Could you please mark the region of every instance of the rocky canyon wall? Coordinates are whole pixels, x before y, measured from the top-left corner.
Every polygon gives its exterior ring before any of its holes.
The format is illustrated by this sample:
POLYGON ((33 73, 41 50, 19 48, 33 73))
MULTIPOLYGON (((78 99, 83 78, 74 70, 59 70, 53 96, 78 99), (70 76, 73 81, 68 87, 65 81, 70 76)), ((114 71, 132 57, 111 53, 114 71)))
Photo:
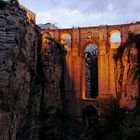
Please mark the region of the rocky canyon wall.
POLYGON ((39 75, 39 58, 38 60, 39 54, 38 54, 40 47, 40 39, 41 37, 39 29, 34 22, 29 22, 26 16, 26 11, 19 8, 18 3, 6 2, 0 2, 0 140, 30 140, 34 139, 34 140, 38 139, 40 108, 42 92, 42 86, 41 81, 39 75))
POLYGON ((22 8, 17 2, 11 2, 0 2, 0 140, 35 140, 44 139, 45 134, 46 130, 43 126, 48 119, 48 115, 55 112, 62 107, 62 100, 63 84, 64 86, 62 72, 63 74, 65 59, 65 50, 63 46, 58 42, 52 39, 47 36, 41 35, 41 31, 39 27, 35 25, 33 19, 27 16, 26 9, 22 8))
POLYGON ((114 57, 117 63, 115 70, 115 74, 116 92, 117 96, 120 103, 120 107, 123 108, 131 109, 135 107, 136 106, 139 99, 139 91, 140 85, 139 87, 140 75, 140 38, 140 34, 138 34, 136 35, 130 32, 127 39, 125 43, 121 45, 114 57))
POLYGON ((48 33, 44 33, 42 37, 42 42, 41 57, 43 74, 44 84, 43 104, 44 113, 45 112, 47 112, 52 113, 56 111, 56 109, 60 108, 61 104, 62 105, 63 91, 65 83, 64 85, 63 81, 64 83, 64 73, 65 57, 66 51, 64 47, 57 41, 51 38, 46 34, 48 33))

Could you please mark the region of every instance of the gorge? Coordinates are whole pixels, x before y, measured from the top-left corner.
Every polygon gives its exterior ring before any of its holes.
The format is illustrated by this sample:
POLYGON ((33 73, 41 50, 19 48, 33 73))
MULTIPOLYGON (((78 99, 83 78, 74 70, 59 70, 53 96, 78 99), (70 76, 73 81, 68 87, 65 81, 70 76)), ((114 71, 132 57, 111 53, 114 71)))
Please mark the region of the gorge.
POLYGON ((20 4, 16 1, 12 0, 10 1, 0 1, 0 140, 94 140, 99 139, 103 140, 112 139, 110 140, 118 139, 127 140, 131 137, 136 140, 140 138, 139 131, 140 123, 139 94, 140 88, 140 22, 118 25, 103 26, 62 29, 53 29, 45 28, 41 29, 35 22, 35 14, 20 4), (119 42, 112 42, 111 39, 114 33, 119 34, 120 38, 119 42), (91 45, 94 49, 88 49, 91 45))

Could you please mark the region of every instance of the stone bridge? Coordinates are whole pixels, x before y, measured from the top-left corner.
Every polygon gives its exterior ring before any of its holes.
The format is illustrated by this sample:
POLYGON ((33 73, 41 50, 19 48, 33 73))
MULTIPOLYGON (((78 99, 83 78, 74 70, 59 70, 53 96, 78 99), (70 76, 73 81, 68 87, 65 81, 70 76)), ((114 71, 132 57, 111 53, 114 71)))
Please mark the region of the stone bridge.
MULTIPOLYGON (((67 51, 66 60, 66 64, 64 76, 65 78, 65 92, 67 103, 67 107, 69 111, 70 112, 76 114, 80 114, 84 107, 90 104, 90 105, 94 105, 97 109, 99 108, 98 104, 99 100, 106 99, 110 97, 116 97, 116 87, 114 71, 115 70, 116 64, 113 57, 116 50, 120 45, 122 43, 126 41, 129 32, 134 32, 132 33, 136 34, 140 33, 140 22, 136 22, 136 23, 125 24, 119 25, 110 25, 91 27, 72 28, 64 29, 42 29, 43 38, 43 42, 41 43, 45 43, 45 42, 44 38, 47 36, 52 37, 61 42, 65 47, 67 51), (96 97, 93 97, 89 95, 87 95, 86 71, 85 56, 85 51, 86 49, 90 44, 96 46, 98 50, 97 59, 97 79, 93 84, 93 85, 89 85, 89 87, 93 86, 95 83, 98 87, 97 92, 98 92, 96 97)), ((93 68, 94 69, 95 65, 93 68)))

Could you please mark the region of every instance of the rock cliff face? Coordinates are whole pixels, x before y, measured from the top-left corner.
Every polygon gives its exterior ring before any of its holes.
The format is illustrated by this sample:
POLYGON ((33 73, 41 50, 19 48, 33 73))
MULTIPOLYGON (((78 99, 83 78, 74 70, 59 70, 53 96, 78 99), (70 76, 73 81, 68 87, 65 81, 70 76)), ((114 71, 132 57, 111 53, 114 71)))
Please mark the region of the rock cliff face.
POLYGON ((34 140, 38 139, 39 133, 36 132, 39 130, 39 123, 38 125, 39 120, 40 108, 42 92, 42 86, 40 81, 38 72, 39 70, 39 61, 38 56, 39 56, 38 52, 40 43, 40 32, 37 26, 33 22, 29 23, 26 16, 26 12, 19 8, 17 4, 9 2, 5 2, 4 4, 0 6, 0 140, 30 140, 34 139, 34 140))
POLYGON ((63 87, 62 86, 63 77, 62 77, 65 52, 64 48, 60 44, 54 40, 50 39, 48 40, 47 36, 43 37, 43 42, 41 45, 41 40, 42 38, 40 29, 36 26, 33 20, 29 20, 25 10, 22 10, 18 5, 18 3, 4 2, 0 7, 0 140, 38 140, 41 138, 40 134, 40 130, 46 134, 46 130, 42 126, 42 125, 47 117, 48 113, 56 113, 57 109, 61 107, 61 95, 63 87))
POLYGON ((43 85, 43 94, 42 98, 41 115, 41 121, 42 123, 41 128, 41 132, 40 139, 42 140, 53 139, 58 139, 59 135, 55 138, 56 134, 58 134, 60 130, 56 128, 59 128, 58 120, 59 118, 57 115, 62 111, 64 94, 63 93, 64 85, 63 80, 64 82, 64 72, 65 54, 66 52, 63 46, 58 42, 51 38, 47 32, 44 32, 42 38, 42 44, 41 55, 42 69, 44 82, 43 85))
POLYGON ((61 96, 64 88, 63 78, 64 74, 64 72, 65 54, 66 52, 63 46, 58 42, 53 39, 49 38, 50 37, 46 34, 48 33, 44 33, 42 37, 42 47, 41 54, 42 68, 44 76, 44 88, 43 101, 43 105, 44 113, 47 113, 49 110, 49 113, 52 113, 56 111, 56 109, 60 108, 62 101, 61 103, 63 97, 61 96))
POLYGON ((139 45, 140 47, 140 40, 139 42, 140 36, 140 35, 135 35, 132 33, 130 33, 126 42, 119 48, 115 58, 117 58, 117 66, 115 72, 116 78, 116 85, 117 97, 118 97, 120 102, 120 106, 123 108, 127 108, 131 109, 135 107, 139 98, 139 89, 140 71, 140 50, 139 45))

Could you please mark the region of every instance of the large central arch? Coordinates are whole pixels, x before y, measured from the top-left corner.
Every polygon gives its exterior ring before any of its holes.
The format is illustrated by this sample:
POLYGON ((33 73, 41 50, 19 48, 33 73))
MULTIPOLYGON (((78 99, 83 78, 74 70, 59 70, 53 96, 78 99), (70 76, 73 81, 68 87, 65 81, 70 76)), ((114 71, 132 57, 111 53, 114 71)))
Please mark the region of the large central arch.
POLYGON ((94 99, 98 96, 98 51, 99 53, 98 48, 99 48, 98 45, 99 45, 98 41, 94 40, 93 41, 89 41, 85 43, 81 49, 82 59, 82 98, 85 99, 89 100, 94 99), (86 58, 85 54, 86 56, 90 55, 92 57, 90 58, 86 58), (88 76, 88 73, 92 75, 89 76, 93 78, 90 79, 88 76), (90 70, 90 71, 88 70, 89 68, 90 70), (88 53, 85 53, 86 52, 88 53))
POLYGON ((96 98, 98 95, 98 47, 94 44, 90 44, 85 48, 84 52, 85 62, 85 82, 86 86, 85 84, 86 88, 85 93, 85 98, 96 98))

